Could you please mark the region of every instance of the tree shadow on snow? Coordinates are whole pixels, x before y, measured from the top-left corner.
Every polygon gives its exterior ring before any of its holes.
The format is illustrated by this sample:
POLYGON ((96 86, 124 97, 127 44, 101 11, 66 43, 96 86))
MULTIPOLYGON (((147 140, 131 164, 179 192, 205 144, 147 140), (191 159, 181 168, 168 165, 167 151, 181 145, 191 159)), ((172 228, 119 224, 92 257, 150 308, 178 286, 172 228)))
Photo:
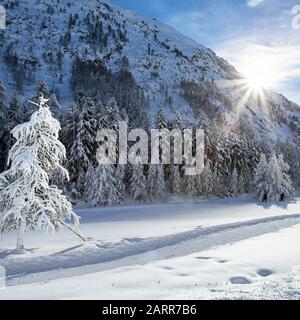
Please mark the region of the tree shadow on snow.
POLYGON ((74 250, 83 246, 84 246, 84 244, 81 244, 74 246, 63 250, 55 253, 51 255, 53 255, 54 256, 66 253, 74 250))
POLYGON ((295 204, 296 202, 296 200, 294 199, 290 199, 290 200, 282 202, 276 201, 258 202, 257 201, 257 205, 264 208, 264 209, 268 209, 273 206, 275 206, 280 207, 284 209, 288 209, 288 206, 291 204, 295 204))
MULTIPOLYGON (((13 250, 0 250, 0 260, 3 259, 4 259, 10 256, 20 256, 20 253, 16 253, 15 249, 11 249, 13 250)), ((32 253, 39 248, 26 248, 26 253, 23 254, 28 254, 32 253)))

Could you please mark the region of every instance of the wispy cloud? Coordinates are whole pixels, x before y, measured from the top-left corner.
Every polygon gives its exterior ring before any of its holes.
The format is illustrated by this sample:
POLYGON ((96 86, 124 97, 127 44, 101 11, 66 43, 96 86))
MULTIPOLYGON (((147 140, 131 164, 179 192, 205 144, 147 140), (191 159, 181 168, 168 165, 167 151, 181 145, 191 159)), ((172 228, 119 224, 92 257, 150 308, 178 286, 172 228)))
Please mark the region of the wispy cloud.
POLYGON ((247 0, 247 2, 248 6, 253 7, 257 6, 259 4, 265 0, 247 0))
POLYGON ((300 1, 292 0, 205 0, 198 1, 190 0, 183 1, 179 0, 143 0, 111 0, 112 2, 121 3, 125 6, 155 17, 202 44, 213 49, 217 54, 222 56, 242 71, 246 65, 249 65, 248 57, 258 52, 274 65, 270 69, 276 73, 276 83, 279 83, 276 89, 296 100, 300 103, 300 93, 296 95, 299 91, 300 81, 300 66, 298 62, 300 54, 299 30, 292 29, 292 7, 300 1))

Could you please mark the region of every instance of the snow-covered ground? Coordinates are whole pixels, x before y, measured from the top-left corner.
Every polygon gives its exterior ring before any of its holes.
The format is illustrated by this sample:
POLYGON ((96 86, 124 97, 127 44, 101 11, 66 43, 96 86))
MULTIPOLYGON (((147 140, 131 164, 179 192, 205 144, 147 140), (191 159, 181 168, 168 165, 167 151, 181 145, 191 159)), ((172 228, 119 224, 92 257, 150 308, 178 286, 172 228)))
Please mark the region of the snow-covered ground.
POLYGON ((284 206, 279 206, 275 204, 264 206, 255 203, 246 197, 235 199, 213 200, 192 200, 172 198, 163 204, 139 205, 126 206, 115 208, 89 209, 81 207, 76 210, 82 217, 82 230, 90 239, 89 243, 83 245, 67 231, 54 235, 34 233, 27 236, 27 246, 30 253, 23 255, 14 255, 10 252, 14 248, 15 234, 10 234, 1 240, 0 255, 0 264, 5 267, 7 275, 6 289, 0 289, 0 299, 117 299, 121 298, 134 299, 158 299, 162 298, 181 299, 275 298, 300 299, 300 198, 284 206))

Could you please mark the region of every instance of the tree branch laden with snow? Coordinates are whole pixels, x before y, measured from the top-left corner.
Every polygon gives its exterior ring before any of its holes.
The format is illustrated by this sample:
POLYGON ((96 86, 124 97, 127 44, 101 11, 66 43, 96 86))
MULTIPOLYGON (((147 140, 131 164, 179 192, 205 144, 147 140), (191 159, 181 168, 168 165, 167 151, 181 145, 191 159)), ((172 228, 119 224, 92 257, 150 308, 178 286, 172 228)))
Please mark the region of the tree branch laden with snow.
POLYGON ((65 220, 72 222, 74 230, 79 236, 79 217, 73 212, 71 203, 67 199, 57 187, 51 184, 51 180, 55 172, 59 172, 66 178, 68 178, 68 173, 60 164, 65 157, 66 153, 63 144, 58 139, 60 128, 59 122, 53 118, 49 109, 46 104, 47 100, 40 98, 39 109, 31 117, 30 121, 17 126, 12 130, 12 134, 16 141, 9 153, 9 162, 10 168, 0 175, 0 229, 2 233, 9 230, 19 229, 18 244, 17 249, 24 250, 24 235, 27 231, 42 230, 54 232, 60 230, 64 227, 67 226, 65 220))

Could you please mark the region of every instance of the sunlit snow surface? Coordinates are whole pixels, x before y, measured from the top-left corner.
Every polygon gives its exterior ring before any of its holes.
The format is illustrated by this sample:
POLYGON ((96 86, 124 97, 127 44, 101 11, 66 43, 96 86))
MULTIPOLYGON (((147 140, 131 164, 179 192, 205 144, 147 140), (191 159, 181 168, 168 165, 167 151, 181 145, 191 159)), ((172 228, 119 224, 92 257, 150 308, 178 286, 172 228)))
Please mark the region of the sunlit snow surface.
POLYGON ((14 246, 14 233, 1 240, 0 258, 7 271, 7 288, 0 290, 0 299, 138 299, 159 299, 164 298, 179 299, 296 299, 300 298, 300 198, 285 206, 270 205, 265 207, 257 204, 246 198, 219 200, 190 200, 173 198, 164 204, 127 206, 118 208, 89 209, 81 208, 76 210, 82 217, 82 230, 91 239, 88 244, 82 245, 67 231, 54 236, 37 233, 27 236, 27 246, 30 253, 23 255, 13 255, 10 251, 14 246))

